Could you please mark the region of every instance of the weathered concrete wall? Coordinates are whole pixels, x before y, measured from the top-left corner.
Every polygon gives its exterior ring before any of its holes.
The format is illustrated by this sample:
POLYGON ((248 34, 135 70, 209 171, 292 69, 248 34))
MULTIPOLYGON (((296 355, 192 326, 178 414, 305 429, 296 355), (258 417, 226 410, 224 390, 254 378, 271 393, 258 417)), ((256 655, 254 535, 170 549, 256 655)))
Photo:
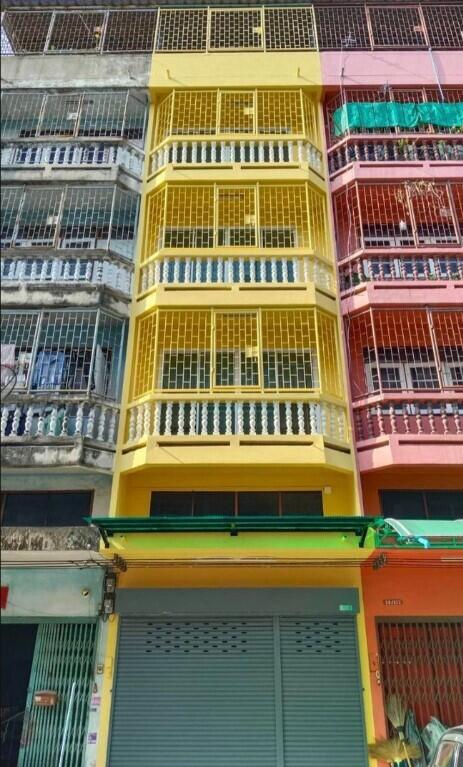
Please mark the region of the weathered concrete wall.
POLYGON ((21 471, 21 473, 6 470, 2 470, 2 490, 7 491, 35 492, 40 491, 93 491, 94 495, 93 502, 92 515, 100 517, 108 515, 111 487, 111 476, 88 471, 71 470, 54 471, 51 466, 49 471, 33 472, 21 471))
POLYGON ((17 619, 37 621, 41 618, 53 617, 66 618, 71 617, 88 618, 97 616, 101 605, 104 571, 102 567, 93 565, 85 567, 28 567, 2 568, 2 585, 8 586, 9 590, 6 609, 2 610, 2 619, 17 619))
POLYGON ((111 55, 97 55, 92 54, 77 56, 70 55, 8 56, 2 58, 2 88, 48 89, 53 88, 77 89, 84 88, 109 88, 116 87, 145 88, 148 82, 151 63, 151 54, 111 55))
POLYGON ((87 467, 105 472, 112 472, 115 449, 90 447, 83 438, 60 438, 34 437, 30 444, 24 444, 21 437, 6 437, 3 442, 2 457, 2 468, 9 468, 15 467, 24 469, 34 467, 44 469, 54 466, 69 467, 87 467))
POLYGON ((9 283, 3 281, 1 289, 1 302, 4 308, 9 307, 52 307, 57 308, 65 307, 106 308, 124 317, 128 317, 130 297, 118 291, 114 291, 99 285, 93 285, 89 283, 81 284, 72 283, 68 285, 61 284, 58 286, 52 283, 40 284, 23 282, 19 283, 9 283))
POLYGON ((36 183, 74 183, 79 184, 116 183, 139 194, 142 182, 122 166, 113 166, 108 168, 80 167, 65 167, 48 165, 43 167, 11 168, 2 169, 2 180, 5 185, 13 183, 27 184, 36 183))
POLYGON ((86 526, 71 526, 67 527, 2 527, 1 551, 99 551, 99 534, 97 530, 86 526))

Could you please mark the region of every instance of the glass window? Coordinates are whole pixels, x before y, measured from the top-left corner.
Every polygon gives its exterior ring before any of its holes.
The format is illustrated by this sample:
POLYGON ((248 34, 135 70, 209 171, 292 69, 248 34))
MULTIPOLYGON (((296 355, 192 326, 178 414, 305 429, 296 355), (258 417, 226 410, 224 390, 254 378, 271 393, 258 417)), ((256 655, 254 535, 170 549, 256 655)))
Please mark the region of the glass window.
POLYGON ((230 516, 234 514, 234 492, 194 492, 194 516, 230 516))
POLYGON ((278 515, 278 493, 266 492, 240 492, 238 495, 238 514, 242 516, 278 515))
POLYGON ((380 491, 380 497, 383 517, 390 517, 398 519, 418 519, 425 518, 425 511, 423 491, 403 491, 389 490, 387 491, 380 491))
POLYGON ((193 506, 193 494, 190 492, 153 492, 151 496, 151 501, 150 516, 192 516, 193 506))
POLYGON ((307 492, 281 492, 282 510, 282 515, 295 515, 299 514, 304 515, 319 516, 323 516, 323 512, 322 493, 318 491, 311 491, 307 492))
POLYGON ((5 526, 66 526, 85 525, 83 518, 91 514, 92 492, 39 492, 37 493, 6 493, 1 523, 5 526))
POLYGON ((463 490, 459 491, 426 491, 425 495, 428 519, 440 519, 449 520, 458 519, 463 517, 463 490))

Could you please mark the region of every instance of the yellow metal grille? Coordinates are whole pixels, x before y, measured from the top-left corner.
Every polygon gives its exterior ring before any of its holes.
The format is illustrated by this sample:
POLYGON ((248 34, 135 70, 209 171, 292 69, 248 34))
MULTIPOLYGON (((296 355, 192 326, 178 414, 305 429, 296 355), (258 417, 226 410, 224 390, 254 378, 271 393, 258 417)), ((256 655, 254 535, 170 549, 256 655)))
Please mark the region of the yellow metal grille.
POLYGON ((206 136, 243 134, 307 137, 313 143, 319 146, 318 116, 316 103, 300 90, 218 90, 174 91, 159 104, 157 111, 156 125, 153 148, 170 136, 206 136))
POLYGON ((136 356, 135 373, 133 381, 133 397, 138 397, 151 391, 154 381, 155 355, 156 323, 158 315, 154 312, 139 320, 136 337, 136 356))
POLYGON ((338 332, 337 334, 336 322, 333 318, 319 312, 317 312, 318 349, 320 365, 322 372, 322 387, 325 392, 337 396, 342 396, 342 384, 339 363, 339 355, 337 342, 338 332))
POLYGON ((155 390, 166 392, 196 391, 201 392, 212 391, 252 389, 262 392, 284 392, 290 390, 321 391, 336 396, 342 396, 338 356, 336 319, 313 309, 300 309, 286 310, 217 311, 213 310, 159 310, 140 320, 137 335, 137 353, 132 396, 136 398, 155 390))
POLYGON ((330 256, 327 228, 325 201, 321 193, 305 184, 283 185, 273 185, 223 186, 210 184, 199 186, 181 185, 169 186, 148 196, 145 261, 162 248, 175 249, 207 249, 233 247, 237 248, 258 247, 264 249, 313 249, 315 253, 330 256))
POLYGON ((305 185, 296 185, 292 186, 260 186, 260 203, 259 207, 260 225, 260 246, 266 248, 311 248, 310 235, 308 225, 306 202, 306 192, 305 185))
POLYGON ((220 113, 219 132, 224 134, 243 133, 254 133, 255 96, 254 92, 244 91, 225 91, 220 94, 220 113))

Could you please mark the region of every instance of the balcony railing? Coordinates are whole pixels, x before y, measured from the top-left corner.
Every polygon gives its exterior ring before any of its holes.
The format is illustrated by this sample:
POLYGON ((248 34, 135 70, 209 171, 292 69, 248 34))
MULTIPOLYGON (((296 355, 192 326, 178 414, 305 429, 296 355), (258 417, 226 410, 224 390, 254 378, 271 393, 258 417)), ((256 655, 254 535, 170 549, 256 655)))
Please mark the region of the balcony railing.
POLYGON ((366 406, 354 409, 354 420, 356 439, 360 441, 375 439, 389 435, 430 436, 439 435, 444 436, 463 435, 463 402, 447 402, 438 400, 420 401, 407 400, 399 402, 393 401, 389 402, 385 401, 372 406, 366 406))
POLYGON ((193 141, 189 140, 165 145, 150 154, 150 171, 153 175, 168 164, 178 165, 195 165, 200 167, 218 164, 263 165, 299 165, 305 163, 320 175, 323 171, 322 153, 312 144, 306 141, 273 140, 205 141, 193 141))
POLYGON ((328 236, 325 196, 309 184, 301 183, 290 185, 250 184, 243 186, 210 184, 198 186, 180 184, 168 185, 148 195, 146 235, 142 263, 146 262, 160 250, 225 249, 233 248, 236 253, 248 248, 282 250, 296 248, 331 258, 328 236))
POLYGON ((128 408, 127 443, 131 444, 153 437, 189 437, 220 436, 283 437, 288 439, 295 436, 320 435, 330 439, 346 443, 348 441, 346 412, 343 407, 326 402, 297 400, 248 402, 238 401, 204 401, 187 401, 148 402, 128 408))
POLYGON ((145 292, 160 285, 181 285, 188 287, 231 285, 235 284, 245 286, 273 285, 277 286, 294 285, 313 283, 321 289, 333 292, 335 288, 333 270, 327 263, 314 257, 288 258, 275 257, 271 258, 233 257, 224 258, 225 257, 192 257, 156 258, 142 266, 140 276, 140 292, 145 292))
POLYGON ((412 257, 411 258, 380 256, 372 259, 359 257, 355 258, 340 268, 340 275, 341 291, 348 291, 354 289, 358 286, 369 282, 392 283, 451 281, 463 280, 463 256, 439 256, 426 258, 412 257))
POLYGON ((334 203, 339 261, 356 254, 360 250, 418 249, 451 248, 461 248, 463 241, 463 183, 442 183, 422 179, 402 183, 378 184, 354 182, 333 196, 334 203))
POLYGON ((128 268, 109 258, 94 260, 83 257, 69 258, 33 258, 1 259, 1 277, 7 288, 9 283, 35 283, 48 285, 71 284, 86 285, 103 285, 130 296, 131 292, 132 274, 128 268))
POLYGON ((120 146, 113 143, 97 143, 93 142, 77 143, 35 143, 30 142, 23 144, 8 144, 1 149, 1 166, 5 169, 40 168, 51 167, 55 169, 60 168, 86 169, 90 168, 101 169, 120 167, 137 177, 141 177, 143 166, 143 155, 136 147, 120 146))
POLYGON ((28 311, 21 309, 1 312, 1 349, 2 365, 9 371, 14 370, 14 387, 18 397, 40 392, 71 393, 105 399, 117 400, 119 393, 124 346, 125 322, 106 311, 77 309, 28 311))
POLYGON ((1 413, 1 435, 6 445, 10 442, 19 442, 42 441, 49 438, 55 441, 83 438, 96 442, 114 445, 118 421, 118 409, 113 406, 97 404, 86 401, 75 403, 69 402, 64 404, 62 398, 55 402, 48 400, 17 404, 10 404, 2 406, 1 413))
POLYGON ((394 162, 440 162, 444 161, 455 162, 463 162, 463 137, 451 136, 429 138, 420 136, 419 140, 415 137, 388 139, 376 136, 356 136, 348 139, 329 150, 328 157, 330 174, 332 175, 353 162, 394 162))
POLYGON ((457 49, 461 47, 462 14, 460 5, 452 2, 421 6, 415 3, 400 7, 394 5, 352 6, 341 5, 292 7, 206 8, 162 8, 159 12, 155 9, 60 11, 6 11, 3 18, 2 55, 74 53, 111 53, 164 52, 236 51, 333 50, 444 49, 457 49))
POLYGON ((30 186, 4 186, 2 197, 2 215, 1 243, 3 248, 22 248, 76 250, 99 250, 112 251, 128 259, 133 257, 138 214, 138 195, 115 185, 75 186, 30 186))

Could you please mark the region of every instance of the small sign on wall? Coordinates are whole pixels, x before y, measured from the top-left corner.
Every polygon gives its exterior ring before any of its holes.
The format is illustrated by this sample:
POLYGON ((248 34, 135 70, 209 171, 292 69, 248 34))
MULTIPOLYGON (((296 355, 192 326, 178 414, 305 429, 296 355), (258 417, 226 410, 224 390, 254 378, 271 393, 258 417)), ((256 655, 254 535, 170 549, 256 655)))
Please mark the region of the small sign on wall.
POLYGON ((399 606, 403 604, 403 600, 399 598, 392 598, 388 599, 384 599, 382 603, 386 606, 399 606))

